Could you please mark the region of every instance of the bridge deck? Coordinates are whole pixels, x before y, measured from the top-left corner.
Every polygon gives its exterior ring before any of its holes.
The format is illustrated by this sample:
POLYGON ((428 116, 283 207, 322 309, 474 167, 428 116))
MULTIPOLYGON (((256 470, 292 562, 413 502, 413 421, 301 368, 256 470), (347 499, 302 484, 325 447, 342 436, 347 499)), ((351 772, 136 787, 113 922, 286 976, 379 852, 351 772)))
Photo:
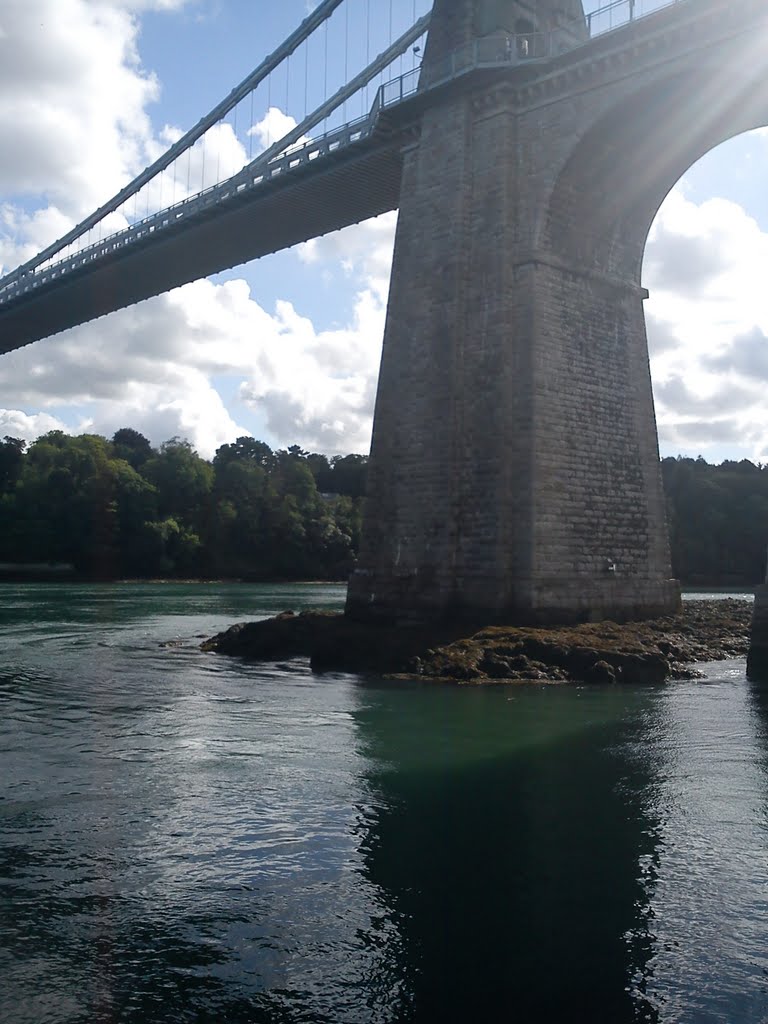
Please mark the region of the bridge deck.
POLYGON ((0 352, 5 353, 39 339, 181 285, 397 208, 399 199, 402 159, 395 139, 374 135, 302 168, 264 183, 258 190, 237 193, 146 236, 46 283, 3 304, 0 308, 0 352))
MULTIPOLYGON (((399 207, 402 147, 424 108, 435 101, 437 92, 485 86, 490 78, 511 76, 519 85, 559 65, 588 60, 595 50, 625 34, 631 23, 568 51, 554 52, 551 45, 542 55, 522 60, 496 39, 478 41, 451 55, 444 73, 425 87, 417 70, 383 86, 373 112, 367 117, 269 163, 253 177, 245 172, 55 264, 41 266, 26 277, 6 278, 0 285, 0 350, 1 354, 174 288, 399 207)), ((640 21, 672 20, 691 11, 691 0, 674 0, 640 21)))

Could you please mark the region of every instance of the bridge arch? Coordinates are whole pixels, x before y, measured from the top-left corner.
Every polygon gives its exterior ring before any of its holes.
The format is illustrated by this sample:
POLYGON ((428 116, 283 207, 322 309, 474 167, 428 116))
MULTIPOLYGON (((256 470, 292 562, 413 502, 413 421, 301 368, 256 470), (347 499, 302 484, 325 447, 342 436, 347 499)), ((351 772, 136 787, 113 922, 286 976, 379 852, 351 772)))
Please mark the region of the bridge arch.
POLYGON ((666 75, 638 89, 624 92, 614 103, 605 106, 579 136, 553 180, 551 190, 543 196, 543 206, 537 222, 537 248, 597 274, 639 285, 645 248, 652 224, 666 196, 684 174, 711 150, 743 133, 768 125, 768 84, 744 76, 743 69, 732 76, 712 60, 666 75))

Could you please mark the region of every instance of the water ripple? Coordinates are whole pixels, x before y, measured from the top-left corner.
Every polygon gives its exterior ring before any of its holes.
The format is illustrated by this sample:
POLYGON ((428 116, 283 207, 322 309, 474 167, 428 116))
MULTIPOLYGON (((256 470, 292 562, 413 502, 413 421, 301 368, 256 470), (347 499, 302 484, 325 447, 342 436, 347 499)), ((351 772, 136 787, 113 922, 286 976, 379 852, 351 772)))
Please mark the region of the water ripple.
MULTIPOLYGON (((657 689, 535 687, 488 691, 404 686, 338 675, 315 677, 303 661, 260 667, 200 654, 195 637, 234 619, 311 600, 307 588, 142 587, 14 588, 0 688, 0 1019, 5 1024, 273 1024, 424 1024, 478 1020, 756 1024, 767 1019, 764 923, 768 905, 768 696, 745 684, 743 662, 712 667, 706 680, 657 689)), ((317 588, 318 599, 338 603, 340 590, 317 588)))

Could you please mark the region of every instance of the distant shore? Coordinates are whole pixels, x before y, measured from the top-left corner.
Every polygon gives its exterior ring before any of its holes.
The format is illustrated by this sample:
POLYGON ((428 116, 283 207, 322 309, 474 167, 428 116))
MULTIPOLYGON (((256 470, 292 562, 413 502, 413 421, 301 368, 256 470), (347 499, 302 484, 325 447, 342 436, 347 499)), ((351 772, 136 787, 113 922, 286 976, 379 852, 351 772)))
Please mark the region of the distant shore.
POLYGON ((335 613, 307 612, 298 615, 288 612, 268 620, 239 624, 203 643, 202 650, 258 661, 275 661, 308 656, 313 669, 377 673, 425 680, 478 685, 506 683, 655 683, 700 675, 694 664, 747 656, 752 605, 749 601, 726 598, 713 600, 685 600, 681 614, 645 622, 620 624, 605 622, 546 628, 494 626, 471 630, 448 627, 391 628, 354 623, 335 613))
POLYGON ((347 578, 326 580, 320 579, 252 579, 233 577, 154 577, 150 578, 130 577, 100 578, 78 574, 73 570, 66 567, 53 571, 30 569, 13 571, 0 568, 0 583, 66 583, 84 585, 116 584, 127 585, 241 585, 252 585, 275 586, 279 585, 306 586, 318 585, 335 586, 346 585, 347 578))
MULTIPOLYGON (((324 585, 346 585, 348 576, 333 579, 253 578, 230 576, 205 576, 183 577, 178 576, 134 577, 100 577, 79 573, 69 565, 50 566, 44 565, 15 566, 11 563, 0 563, 0 583, 22 583, 27 582, 44 583, 103 584, 139 584, 232 585, 284 585, 301 586, 324 585)), ((710 584, 696 584, 681 583, 683 592, 689 595, 713 593, 732 594, 752 593, 757 585, 752 583, 735 584, 731 581, 722 584, 716 581, 710 584)))

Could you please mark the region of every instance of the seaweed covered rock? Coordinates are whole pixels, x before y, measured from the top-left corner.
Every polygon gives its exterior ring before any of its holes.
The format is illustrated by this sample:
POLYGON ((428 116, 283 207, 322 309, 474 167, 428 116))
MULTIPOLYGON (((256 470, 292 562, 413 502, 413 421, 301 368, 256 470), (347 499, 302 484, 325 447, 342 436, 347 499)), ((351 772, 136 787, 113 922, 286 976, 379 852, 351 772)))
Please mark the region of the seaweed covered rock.
POLYGON ((521 682, 659 683, 670 678, 689 678, 697 673, 689 667, 694 663, 744 656, 748 650, 751 607, 748 602, 729 599, 717 601, 687 601, 678 615, 646 622, 618 624, 609 622, 542 628, 496 626, 475 630, 452 626, 392 627, 358 623, 339 614, 319 612, 285 613, 271 619, 237 625, 202 644, 203 649, 260 661, 271 661, 308 656, 314 669, 406 675, 427 680, 479 684, 521 682))

